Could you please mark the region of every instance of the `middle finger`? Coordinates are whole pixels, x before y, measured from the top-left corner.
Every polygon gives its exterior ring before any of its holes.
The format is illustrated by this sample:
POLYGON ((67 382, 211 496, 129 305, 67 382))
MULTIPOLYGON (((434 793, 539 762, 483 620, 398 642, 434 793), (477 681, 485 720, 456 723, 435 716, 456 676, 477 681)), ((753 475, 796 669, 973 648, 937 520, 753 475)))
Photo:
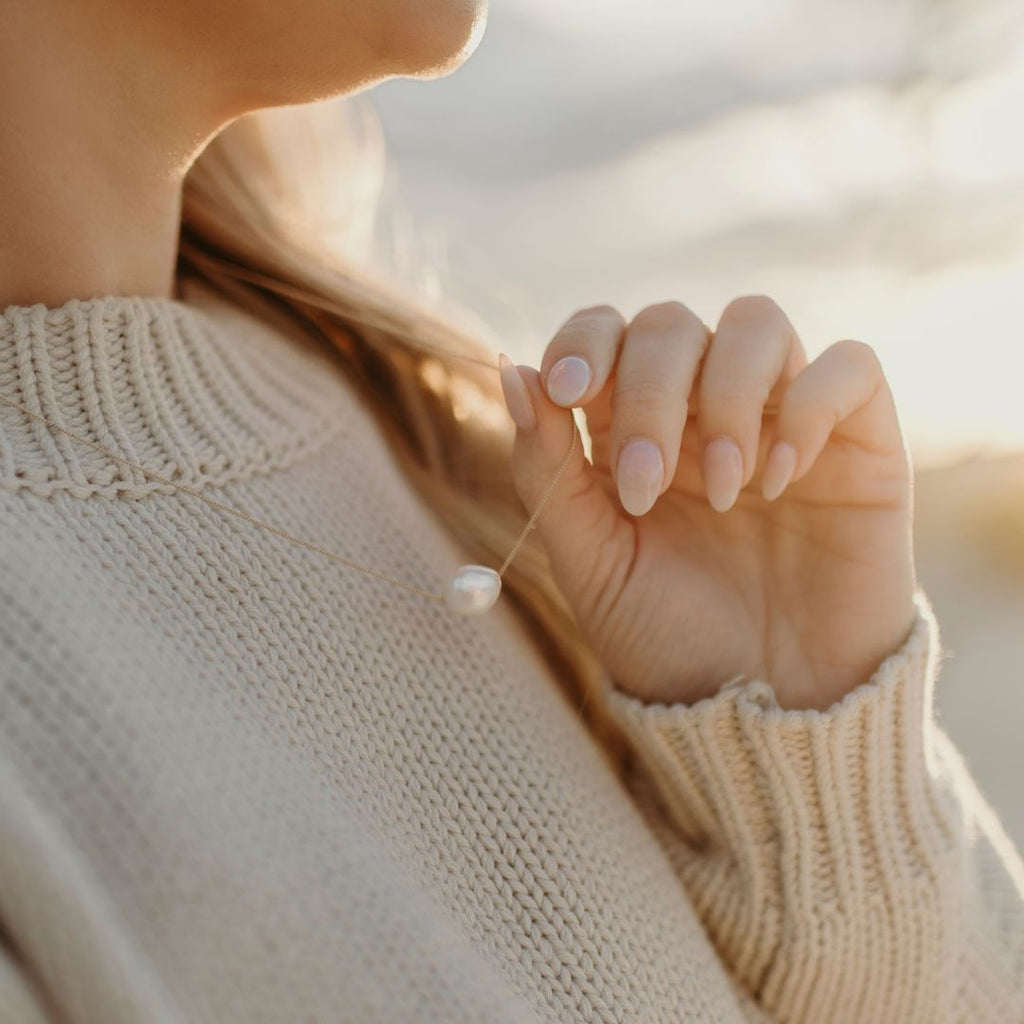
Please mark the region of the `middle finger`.
POLYGON ((610 402, 609 465, 624 509, 632 515, 644 515, 674 479, 693 385, 710 338, 710 331, 697 315, 680 302, 672 301, 650 305, 639 312, 627 328, 616 367, 610 402))

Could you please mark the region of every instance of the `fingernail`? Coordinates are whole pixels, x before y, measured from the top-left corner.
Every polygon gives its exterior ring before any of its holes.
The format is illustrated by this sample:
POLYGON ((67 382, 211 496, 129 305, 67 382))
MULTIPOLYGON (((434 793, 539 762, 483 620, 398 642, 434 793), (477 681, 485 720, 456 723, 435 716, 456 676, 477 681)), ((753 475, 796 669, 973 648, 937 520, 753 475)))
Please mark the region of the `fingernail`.
POLYGON ((659 447, 648 439, 631 440, 624 446, 619 457, 617 469, 617 481, 620 500, 626 511, 635 516, 643 515, 652 507, 660 492, 664 476, 664 465, 659 447))
POLYGON ((797 460, 797 453, 794 446, 786 442, 776 442, 772 448, 767 459, 762 479, 762 493, 766 500, 772 501, 781 494, 790 481, 795 471, 797 460))
POLYGON ((546 382, 546 390, 551 401, 560 406, 571 406, 584 394, 589 385, 591 377, 590 367, 586 360, 577 356, 567 356, 555 363, 548 372, 546 382))
POLYGON ((502 389, 508 410, 517 427, 526 430, 533 429, 537 423, 533 402, 525 383, 515 365, 507 355, 502 352, 499 356, 499 366, 502 389))
POLYGON ((715 510, 721 512, 727 511, 735 502, 742 484, 742 454, 734 441, 725 437, 717 437, 707 444, 704 455, 704 479, 710 503, 715 510))

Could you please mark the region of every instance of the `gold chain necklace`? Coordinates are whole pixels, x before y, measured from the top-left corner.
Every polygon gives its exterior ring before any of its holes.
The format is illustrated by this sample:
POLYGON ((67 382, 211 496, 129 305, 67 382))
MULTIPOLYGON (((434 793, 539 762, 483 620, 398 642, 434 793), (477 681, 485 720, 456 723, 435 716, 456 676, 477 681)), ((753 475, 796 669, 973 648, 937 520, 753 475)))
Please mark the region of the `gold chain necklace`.
POLYGON ((119 463, 131 468, 160 483, 190 495, 221 511, 234 516, 338 563, 369 575, 432 601, 444 604, 455 612, 465 615, 477 615, 486 612, 494 605, 500 592, 502 578, 530 531, 534 529, 541 511, 565 469, 576 448, 577 430, 574 420, 570 446, 558 470, 548 485, 522 532, 499 570, 476 564, 466 564, 459 567, 442 592, 434 592, 400 580, 382 571, 337 554, 291 533, 273 524, 257 518, 217 500, 186 484, 179 483, 134 462, 89 439, 80 437, 20 404, 0 395, 0 401, 69 438, 104 454, 119 463))

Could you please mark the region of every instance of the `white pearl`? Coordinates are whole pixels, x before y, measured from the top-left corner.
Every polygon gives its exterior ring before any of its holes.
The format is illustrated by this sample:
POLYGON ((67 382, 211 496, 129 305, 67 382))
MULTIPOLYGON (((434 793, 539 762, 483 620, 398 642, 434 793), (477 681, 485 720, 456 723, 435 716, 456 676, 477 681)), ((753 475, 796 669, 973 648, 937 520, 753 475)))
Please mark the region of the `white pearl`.
POLYGON ((473 564, 467 564, 459 567, 445 589, 444 600, 450 609, 462 615, 477 615, 485 613, 493 606, 499 595, 501 587, 501 578, 495 570, 485 566, 473 564))

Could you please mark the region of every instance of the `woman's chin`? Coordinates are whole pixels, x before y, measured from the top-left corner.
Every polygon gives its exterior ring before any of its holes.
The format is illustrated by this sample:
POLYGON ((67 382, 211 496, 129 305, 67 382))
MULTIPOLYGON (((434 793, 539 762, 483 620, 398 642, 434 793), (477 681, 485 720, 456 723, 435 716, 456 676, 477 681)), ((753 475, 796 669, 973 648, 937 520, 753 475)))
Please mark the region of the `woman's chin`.
POLYGON ((436 4, 423 4, 423 19, 418 21, 415 32, 409 32, 410 43, 408 57, 401 74, 410 77, 429 79, 442 77, 455 71, 470 58, 478 46, 486 29, 488 13, 488 0, 446 0, 436 4))

